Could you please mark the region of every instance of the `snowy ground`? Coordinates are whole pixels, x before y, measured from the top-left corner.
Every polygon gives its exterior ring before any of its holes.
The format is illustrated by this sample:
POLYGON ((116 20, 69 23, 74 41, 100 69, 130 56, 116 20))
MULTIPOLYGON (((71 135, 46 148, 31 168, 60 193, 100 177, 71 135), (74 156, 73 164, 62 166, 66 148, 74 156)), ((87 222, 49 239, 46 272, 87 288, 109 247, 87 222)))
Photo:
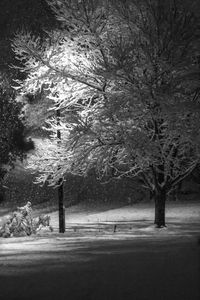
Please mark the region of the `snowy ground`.
MULTIPOLYGON (((154 204, 151 202, 135 204, 116 208, 107 204, 103 204, 93 205, 84 203, 67 208, 65 212, 66 226, 66 232, 65 236, 73 237, 83 235, 88 232, 90 236, 100 236, 104 235, 108 238, 121 238, 125 235, 126 237, 131 236, 162 235, 174 235, 198 234, 200 231, 200 202, 191 202, 168 202, 166 206, 166 220, 167 228, 160 230, 155 228, 153 224, 154 216, 154 204)), ((58 212, 55 207, 51 209, 47 207, 39 208, 37 206, 33 208, 34 216, 47 213, 51 218, 51 224, 54 229, 54 234, 58 233, 58 212)), ((5 221, 10 211, 0 208, 0 225, 5 221)), ((41 236, 45 236, 51 234, 47 231, 41 232, 41 236)))
POLYGON ((5 300, 46 300, 152 300, 199 300, 199 247, 195 238, 189 237, 156 239, 150 238, 140 239, 136 238, 120 240, 103 239, 91 240, 89 238, 81 239, 58 238, 46 238, 21 240, 18 244, 14 241, 5 247, 0 257, 0 299, 5 300))
MULTIPOLYGON (((26 238, 20 238, 0 239, 0 299, 5 300, 29 299, 68 300, 130 300, 198 300, 200 295, 198 287, 200 280, 199 274, 200 270, 200 247, 199 242, 200 234, 200 203, 167 203, 166 220, 168 225, 167 229, 155 229, 152 224, 154 212, 153 203, 144 203, 113 209, 104 207, 96 209, 84 206, 72 207, 66 211, 66 234, 59 234, 57 229, 58 219, 58 212, 50 212, 52 224, 55 229, 54 233, 43 232, 38 236, 33 236, 26 238), (116 232, 114 232, 114 225, 117 225, 116 232)), ((36 215, 46 210, 35 211, 36 215)), ((2 212, 0 219, 4 218, 5 212, 2 212)))

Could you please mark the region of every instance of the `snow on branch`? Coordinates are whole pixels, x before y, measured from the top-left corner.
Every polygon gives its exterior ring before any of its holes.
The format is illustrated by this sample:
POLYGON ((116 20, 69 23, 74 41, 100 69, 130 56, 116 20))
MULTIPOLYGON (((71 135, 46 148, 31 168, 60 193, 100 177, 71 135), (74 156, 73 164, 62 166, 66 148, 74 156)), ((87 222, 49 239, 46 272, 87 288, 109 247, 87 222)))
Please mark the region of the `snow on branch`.
POLYGON ((199 140, 200 132, 198 103, 193 101, 196 84, 197 54, 192 52, 197 44, 197 27, 194 19, 189 19, 188 14, 184 15, 184 10, 176 19, 172 4, 164 3, 158 7, 153 2, 149 11, 148 1, 129 1, 125 3, 121 1, 91 0, 51 0, 47 1, 61 23, 60 28, 47 33, 44 41, 26 31, 18 32, 13 40, 13 50, 21 65, 20 69, 26 76, 25 80, 16 81, 16 89, 23 95, 30 93, 34 94, 42 90, 45 96, 53 102, 50 108, 52 113, 60 112, 59 120, 51 117, 46 118, 46 127, 50 138, 44 150, 41 144, 33 156, 29 158, 29 166, 38 170, 41 174, 37 181, 43 183, 47 180, 52 186, 68 172, 85 175, 91 167, 96 169, 101 179, 110 177, 119 178, 126 176, 140 176, 146 186, 152 190, 156 188, 170 188, 190 172, 199 159, 199 140), (57 131, 61 133, 61 139, 58 144, 57 131), (180 32, 174 29, 180 25, 180 32), (192 34, 188 28, 193 28, 192 34))

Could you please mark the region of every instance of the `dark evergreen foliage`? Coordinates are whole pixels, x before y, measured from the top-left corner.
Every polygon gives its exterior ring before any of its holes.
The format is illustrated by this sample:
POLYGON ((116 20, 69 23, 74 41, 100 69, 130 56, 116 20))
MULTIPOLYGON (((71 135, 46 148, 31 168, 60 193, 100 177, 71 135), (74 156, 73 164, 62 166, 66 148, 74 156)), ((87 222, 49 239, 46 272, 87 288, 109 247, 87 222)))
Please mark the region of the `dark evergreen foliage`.
MULTIPOLYGON (((5 176, 10 169, 13 168, 16 161, 18 159, 22 160, 24 157, 26 152, 34 148, 33 140, 26 141, 25 134, 25 129, 20 117, 21 108, 21 104, 15 102, 14 98, 14 94, 7 90, 7 91, 2 88, 0 90, 0 190, 2 190, 2 181, 5 176)), ((3 198, 3 191, 1 191, 1 198, 3 198)))

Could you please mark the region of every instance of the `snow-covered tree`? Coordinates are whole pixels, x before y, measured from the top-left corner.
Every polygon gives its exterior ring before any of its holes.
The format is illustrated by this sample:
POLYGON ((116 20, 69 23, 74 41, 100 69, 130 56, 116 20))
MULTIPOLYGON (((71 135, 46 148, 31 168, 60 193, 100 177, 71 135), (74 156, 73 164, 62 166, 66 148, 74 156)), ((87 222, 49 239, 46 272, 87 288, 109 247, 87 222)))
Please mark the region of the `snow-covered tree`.
POLYGON ((48 181, 53 185, 68 172, 76 174, 85 174, 90 168, 95 168, 102 180, 112 177, 119 178, 123 176, 140 176, 146 188, 150 189, 155 199, 155 223, 159 226, 165 226, 165 202, 167 194, 194 169, 199 160, 199 137, 200 129, 199 118, 200 114, 199 103, 199 22, 179 1, 156 1, 145 0, 141 1, 81 0, 49 0, 48 2, 61 24, 59 30, 47 32, 46 42, 42 43, 40 39, 29 32, 17 33, 12 45, 16 56, 24 66, 21 71, 28 74, 25 80, 15 82, 21 94, 34 94, 42 90, 54 104, 51 109, 59 112, 59 118, 53 117, 47 119, 47 129, 51 134, 51 142, 47 150, 37 152, 30 160, 30 167, 36 167, 41 173, 38 182, 48 181), (62 131, 62 140, 58 141, 58 131, 62 131))

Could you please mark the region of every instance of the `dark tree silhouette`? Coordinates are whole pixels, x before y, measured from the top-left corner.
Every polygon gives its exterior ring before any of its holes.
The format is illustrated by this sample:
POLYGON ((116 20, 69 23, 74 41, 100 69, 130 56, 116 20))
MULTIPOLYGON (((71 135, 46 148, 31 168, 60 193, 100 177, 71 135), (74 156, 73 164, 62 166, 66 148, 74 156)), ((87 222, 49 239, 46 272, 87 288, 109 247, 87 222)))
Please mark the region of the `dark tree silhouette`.
POLYGON ((21 110, 21 104, 15 102, 14 97, 15 99, 14 93, 8 89, 6 90, 2 87, 0 87, 0 192, 3 196, 3 180, 5 176, 9 171, 9 170, 13 168, 17 159, 23 160, 26 152, 33 149, 34 145, 32 140, 26 140, 25 135, 25 129, 23 124, 20 118, 21 110))

